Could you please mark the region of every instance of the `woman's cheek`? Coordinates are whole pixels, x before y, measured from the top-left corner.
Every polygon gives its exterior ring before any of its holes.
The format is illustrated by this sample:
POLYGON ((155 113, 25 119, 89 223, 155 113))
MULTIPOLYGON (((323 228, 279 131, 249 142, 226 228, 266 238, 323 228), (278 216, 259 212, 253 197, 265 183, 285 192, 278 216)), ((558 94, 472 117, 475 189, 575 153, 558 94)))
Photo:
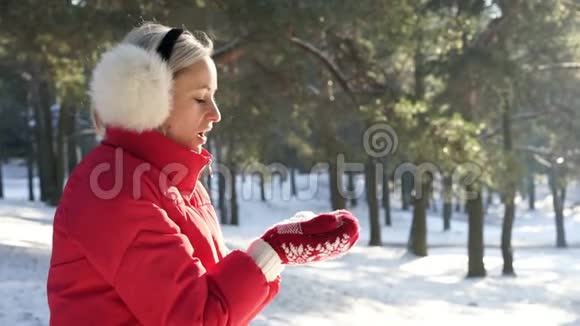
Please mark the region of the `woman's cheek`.
POLYGON ((189 113, 189 114, 188 118, 191 123, 195 123, 195 122, 199 121, 202 115, 202 108, 198 105, 196 105, 189 113))

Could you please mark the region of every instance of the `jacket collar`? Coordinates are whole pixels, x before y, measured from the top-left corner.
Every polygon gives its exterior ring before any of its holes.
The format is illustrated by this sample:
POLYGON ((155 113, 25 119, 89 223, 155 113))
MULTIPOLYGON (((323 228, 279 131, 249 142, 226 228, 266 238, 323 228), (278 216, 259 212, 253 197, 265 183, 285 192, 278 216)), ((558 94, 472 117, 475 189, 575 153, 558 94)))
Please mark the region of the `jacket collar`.
POLYGON ((212 155, 203 147, 201 153, 197 153, 177 143, 166 137, 157 131, 145 131, 140 133, 117 128, 110 127, 106 129, 106 135, 102 143, 122 148, 137 157, 149 163, 161 171, 168 177, 168 186, 175 186, 181 191, 193 191, 201 172, 211 160, 212 155))

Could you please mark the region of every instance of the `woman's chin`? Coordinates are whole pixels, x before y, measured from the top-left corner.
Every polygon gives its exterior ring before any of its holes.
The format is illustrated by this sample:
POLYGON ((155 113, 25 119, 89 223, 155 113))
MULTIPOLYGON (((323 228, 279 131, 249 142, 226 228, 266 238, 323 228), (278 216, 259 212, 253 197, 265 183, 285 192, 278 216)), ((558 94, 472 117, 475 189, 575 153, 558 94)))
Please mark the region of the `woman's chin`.
POLYGON ((199 154, 200 152, 201 154, 202 149, 202 145, 200 144, 193 144, 190 146, 190 150, 194 152, 199 154))

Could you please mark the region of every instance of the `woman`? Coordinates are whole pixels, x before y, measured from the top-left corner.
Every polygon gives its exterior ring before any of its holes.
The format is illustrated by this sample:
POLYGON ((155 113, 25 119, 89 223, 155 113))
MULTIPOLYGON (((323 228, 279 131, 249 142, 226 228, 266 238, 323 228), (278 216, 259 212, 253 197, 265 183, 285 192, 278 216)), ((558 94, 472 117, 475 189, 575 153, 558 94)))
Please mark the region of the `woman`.
POLYGON ((53 249, 47 287, 52 325, 246 325, 272 300, 279 290, 282 267, 287 264, 302 264, 338 256, 349 250, 358 239, 359 229, 356 219, 345 210, 283 221, 268 230, 244 251, 238 250, 228 253, 208 194, 198 180, 201 171, 210 163, 211 155, 203 148, 208 133, 221 117, 214 98, 218 85, 215 65, 211 58, 212 42, 202 33, 193 33, 156 24, 146 24, 130 32, 121 43, 103 55, 93 72, 91 91, 95 121, 105 132, 104 140, 82 160, 68 180, 54 219, 53 249))

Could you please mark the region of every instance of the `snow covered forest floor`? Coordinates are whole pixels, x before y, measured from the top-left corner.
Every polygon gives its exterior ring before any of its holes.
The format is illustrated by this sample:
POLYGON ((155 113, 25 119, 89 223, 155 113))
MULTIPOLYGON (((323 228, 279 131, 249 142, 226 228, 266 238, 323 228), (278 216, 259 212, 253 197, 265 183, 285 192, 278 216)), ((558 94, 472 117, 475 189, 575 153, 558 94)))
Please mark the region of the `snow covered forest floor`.
MULTIPOLYGON (((451 231, 442 232, 441 204, 429 211, 428 228, 429 257, 417 258, 405 254, 405 247, 412 215, 400 209, 399 201, 393 198, 393 226, 381 229, 385 247, 368 247, 368 217, 365 205, 360 205, 352 210, 359 216, 363 230, 361 241, 353 251, 341 259, 304 267, 287 267, 283 274, 283 284, 279 295, 251 325, 423 325, 428 324, 469 325, 580 325, 580 186, 574 184, 570 186, 565 212, 568 249, 556 249, 554 223, 550 195, 543 183, 538 186, 536 211, 528 211, 526 202, 519 198, 513 234, 516 278, 501 277, 502 258, 499 249, 502 209, 497 197, 487 213, 485 231, 485 263, 489 276, 482 279, 465 279, 467 264, 466 248, 467 228, 464 214, 454 212, 451 231)), ((45 286, 51 247, 53 208, 37 203, 27 202, 25 169, 12 165, 4 166, 6 200, 0 200, 0 326, 47 325, 49 316, 46 298, 45 286)), ((249 177, 241 186, 241 194, 252 194, 240 200, 240 227, 224 226, 226 240, 230 248, 244 248, 270 225, 301 210, 324 211, 329 210, 326 181, 320 177, 318 193, 305 194, 309 179, 304 174, 297 179, 302 199, 283 200, 276 182, 268 192, 270 201, 261 203, 257 186, 250 192, 253 180, 249 177)))

